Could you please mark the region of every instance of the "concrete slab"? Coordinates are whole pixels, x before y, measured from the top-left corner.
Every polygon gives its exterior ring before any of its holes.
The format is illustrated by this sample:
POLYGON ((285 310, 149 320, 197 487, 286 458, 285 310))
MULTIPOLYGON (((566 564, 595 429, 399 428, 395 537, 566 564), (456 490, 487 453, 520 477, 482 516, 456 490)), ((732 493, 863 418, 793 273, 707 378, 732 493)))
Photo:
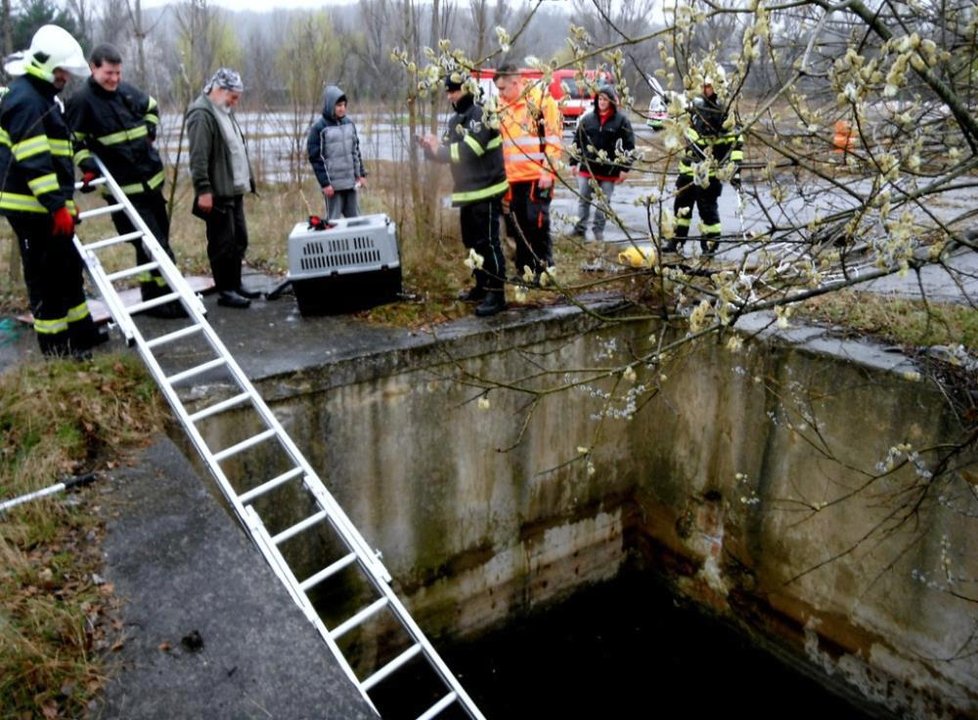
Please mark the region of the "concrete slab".
POLYGON ((101 506, 108 519, 108 531, 104 544, 105 578, 124 601, 125 643, 113 657, 115 672, 95 716, 100 719, 172 720, 176 718, 267 718, 359 720, 377 718, 245 534, 216 501, 190 463, 167 437, 158 437, 132 465, 117 470, 99 486, 101 506))

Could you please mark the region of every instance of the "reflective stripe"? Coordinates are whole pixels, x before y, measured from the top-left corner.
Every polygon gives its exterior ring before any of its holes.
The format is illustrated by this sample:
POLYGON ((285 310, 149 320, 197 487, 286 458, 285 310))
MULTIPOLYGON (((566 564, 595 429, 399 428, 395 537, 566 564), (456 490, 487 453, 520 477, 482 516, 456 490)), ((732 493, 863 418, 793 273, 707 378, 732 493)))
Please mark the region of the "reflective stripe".
POLYGON ((60 188, 56 173, 50 173, 28 181, 28 186, 36 197, 45 193, 56 191, 60 188))
POLYGON ((70 140, 64 139, 50 139, 49 141, 51 148, 51 154, 60 157, 71 157, 72 153, 72 145, 70 140))
POLYGON ((675 219, 675 227, 684 227, 688 228, 691 224, 691 219, 688 217, 680 217, 675 219))
POLYGON ((129 141, 147 137, 149 132, 146 126, 142 124, 138 126, 127 130, 123 130, 97 138, 97 141, 106 146, 115 145, 129 141))
MULTIPOLYGON (((45 214, 50 212, 45 206, 40 203, 36 196, 16 193, 8 191, 0 191, 0 210, 45 214)), ((73 216, 77 211, 77 206, 74 200, 66 200, 65 206, 73 216)))
POLYGON ((37 199, 35 196, 15 193, 7 191, 0 191, 0 210, 6 210, 18 212, 43 213, 49 212, 37 199))
POLYGON ((120 187, 123 193, 130 195, 142 192, 148 189, 154 189, 162 185, 165 179, 165 171, 160 171, 144 183, 142 182, 125 185, 120 187))
POLYGON ((512 146, 527 146, 539 148, 540 140, 538 136, 521 136, 513 138, 508 136, 504 142, 504 148, 512 146))
POLYGON ((45 320, 39 319, 35 319, 34 324, 34 329, 38 334, 53 335, 68 331, 68 318, 62 318, 45 320))
POLYGON ((0 144, 4 145, 9 147, 11 143, 10 142, 10 137, 8 132, 0 127, 0 144))
POLYGON ((79 165, 84 161, 92 157, 91 152, 87 149, 83 148, 76 152, 73 159, 74 164, 79 165))
POLYGON ((87 301, 83 301, 82 303, 68 310, 67 319, 69 323, 82 320, 89 316, 89 310, 87 305, 87 301))
POLYGON ((530 160, 535 161, 536 164, 542 164, 547 157, 546 153, 538 152, 529 152, 521 150, 510 149, 508 152, 504 149, 504 157, 507 162, 509 161, 530 160))
POLYGON ((502 144, 502 140, 501 136, 497 135, 491 139, 486 147, 487 150, 491 150, 501 146, 502 144))
POLYGON ((480 157, 485 154, 485 150, 472 135, 466 135, 463 139, 463 141, 473 152, 476 156, 480 157))
POLYGON ((469 202, 494 197, 502 194, 509 189, 508 180, 486 188, 465 192, 454 193, 450 196, 453 202, 469 202))
POLYGON ((12 152, 16 161, 22 161, 25 159, 44 152, 51 152, 51 146, 47 135, 38 135, 15 144, 12 147, 12 152))
POLYGON ((458 164, 461 160, 460 154, 459 152, 458 143, 452 143, 449 147, 449 153, 450 161, 454 164, 458 164))
POLYGON ((714 234, 719 235, 722 231, 722 223, 706 225, 707 224, 700 224, 699 228, 702 233, 709 234, 714 234))

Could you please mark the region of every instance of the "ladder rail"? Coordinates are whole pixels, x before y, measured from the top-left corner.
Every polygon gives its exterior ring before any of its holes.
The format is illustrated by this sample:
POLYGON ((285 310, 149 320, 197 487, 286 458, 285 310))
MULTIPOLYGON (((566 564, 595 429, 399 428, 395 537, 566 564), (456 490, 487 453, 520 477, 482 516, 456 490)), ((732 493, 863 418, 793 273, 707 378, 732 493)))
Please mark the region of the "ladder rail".
POLYGON ((106 273, 95 251, 111 244, 106 242, 83 244, 76 234, 73 240, 114 320, 130 345, 134 345, 200 457, 206 464, 232 510, 254 539, 257 548, 309 621, 313 624, 341 667, 372 709, 377 710, 367 691, 397 669, 397 665, 379 670, 361 683, 334 639, 386 607, 413 642, 410 656, 421 654, 446 688, 447 695, 421 717, 432 717, 456 700, 473 720, 485 719, 390 586, 393 578, 380 560, 380 553, 371 547, 316 473, 206 318, 205 307, 99 159, 95 158, 102 180, 117 204, 94 214, 122 211, 139 231, 141 241, 175 296, 185 303, 190 326, 148 341, 119 297, 112 280, 130 276, 133 272, 106 273), (344 566, 357 566, 380 598, 332 631, 327 628, 305 592, 344 566), (355 560, 341 559, 304 581, 299 581, 279 549, 277 544, 319 522, 328 522, 355 560), (251 501, 297 476, 319 509, 308 518, 274 537, 269 534, 251 501), (273 438, 292 464, 292 469, 239 494, 221 463, 239 451, 273 438), (265 429, 228 448, 213 451, 196 424, 200 419, 236 409, 255 413, 265 429), (219 366, 239 391, 232 398, 191 414, 176 387, 179 381, 219 366), (212 351, 214 359, 168 376, 152 349, 193 333, 200 335, 212 351))

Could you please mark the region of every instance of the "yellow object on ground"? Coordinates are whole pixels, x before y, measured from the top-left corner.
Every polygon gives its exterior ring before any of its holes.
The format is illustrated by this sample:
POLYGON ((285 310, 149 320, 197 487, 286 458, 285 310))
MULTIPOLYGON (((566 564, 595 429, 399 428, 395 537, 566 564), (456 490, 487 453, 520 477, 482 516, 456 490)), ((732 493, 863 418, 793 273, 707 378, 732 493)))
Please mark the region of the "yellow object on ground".
POLYGON ((656 250, 652 245, 642 247, 636 246, 631 246, 618 253, 618 259, 620 263, 637 268, 654 266, 657 257, 656 250))

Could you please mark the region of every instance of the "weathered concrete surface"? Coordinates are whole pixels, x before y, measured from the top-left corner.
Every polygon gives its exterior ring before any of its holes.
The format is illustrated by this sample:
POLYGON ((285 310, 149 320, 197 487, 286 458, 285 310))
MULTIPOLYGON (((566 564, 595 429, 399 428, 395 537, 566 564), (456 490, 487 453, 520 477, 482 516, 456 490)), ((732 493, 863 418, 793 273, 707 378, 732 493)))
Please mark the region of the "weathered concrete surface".
MULTIPOLYGON (((628 382, 612 371, 657 334, 654 324, 637 321, 602 327, 567 307, 504 313, 488 322, 467 320, 439 330, 439 336, 405 333, 391 337, 390 353, 372 348, 375 330, 345 338, 362 347, 345 346, 296 372, 281 365, 314 355, 307 332, 290 344, 290 359, 265 368, 233 316, 216 309, 214 319, 274 410, 370 543, 377 547, 416 618, 431 636, 474 634, 510 616, 614 575, 630 550, 642 549, 651 566, 673 578, 678 590, 736 620, 799 662, 907 717, 950 717, 978 712, 976 659, 960 651, 974 621, 970 605, 941 588, 941 568, 953 567, 955 578, 978 576, 978 561, 967 552, 973 530, 972 456, 960 458, 963 470, 931 483, 925 468, 936 460, 924 450, 935 443, 959 439, 953 411, 908 359, 867 342, 842 343, 815 329, 772 332, 760 321, 744 330, 762 334, 737 354, 707 343, 659 368, 639 368, 635 384, 662 389, 639 413, 630 407, 628 382), (891 450, 908 464, 881 475, 891 450), (551 385, 577 386, 547 395, 551 385)), ((207 431, 217 447, 231 442, 234 422, 207 431)), ((296 319, 307 329, 334 330, 334 319, 296 319)))
POLYGON ((175 718, 334 718, 338 720, 377 718, 370 708, 252 544, 210 494, 194 468, 169 440, 163 437, 129 465, 117 470, 99 486, 100 502, 109 522, 105 545, 105 580, 114 584, 115 594, 124 601, 124 644, 112 657, 113 675, 95 717, 110 719, 171 720, 175 718))

